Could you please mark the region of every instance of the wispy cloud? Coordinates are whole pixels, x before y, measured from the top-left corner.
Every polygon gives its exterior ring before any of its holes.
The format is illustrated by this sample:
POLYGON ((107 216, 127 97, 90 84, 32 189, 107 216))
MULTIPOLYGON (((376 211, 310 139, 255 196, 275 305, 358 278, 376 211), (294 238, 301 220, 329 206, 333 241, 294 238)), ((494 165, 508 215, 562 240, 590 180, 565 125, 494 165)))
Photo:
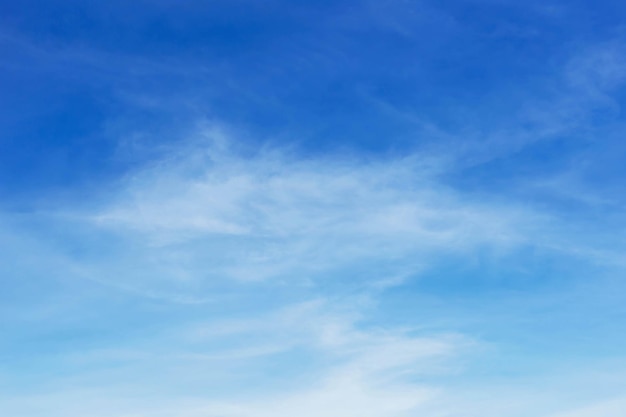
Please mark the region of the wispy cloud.
MULTIPOLYGON (((350 267, 360 271, 349 280, 373 286, 377 282, 417 271, 432 257, 444 253, 462 252, 488 246, 503 249, 524 242, 528 233, 536 228, 540 217, 531 211, 510 206, 473 200, 444 185, 438 177, 445 168, 437 158, 417 155, 373 161, 349 157, 299 158, 281 149, 237 150, 232 135, 223 129, 201 128, 188 147, 124 179, 107 204, 93 213, 75 215, 74 219, 94 232, 108 236, 120 249, 114 251, 121 261, 132 251, 132 262, 143 264, 154 276, 170 274, 173 279, 219 281, 226 279, 251 282, 269 280, 303 283, 350 267)), ((100 262, 99 269, 107 270, 108 259, 100 262)))
POLYGON ((459 335, 422 336, 407 329, 364 327, 359 323, 360 310, 351 305, 338 306, 320 299, 277 311, 257 318, 195 325, 194 331, 171 329, 171 333, 162 335, 143 346, 136 346, 125 352, 106 351, 80 352, 60 359, 72 370, 78 360, 81 369, 91 369, 57 381, 57 388, 43 396, 16 397, 5 403, 9 410, 29 408, 34 416, 38 410, 52 416, 76 416, 86 412, 97 404, 93 412, 104 414, 148 416, 284 416, 296 414, 311 416, 403 416, 427 406, 438 390, 420 381, 428 375, 448 372, 446 363, 470 344, 459 335), (192 381, 196 388, 206 386, 204 394, 169 394, 166 399, 158 395, 165 388, 158 380, 168 378, 183 386, 192 381), (269 342, 284 348, 238 356, 237 351, 244 348, 249 352, 269 342), (274 377, 267 375, 267 366, 257 367, 271 357, 285 362, 285 366, 273 366, 274 377), (240 387, 226 394, 210 394, 220 385, 240 387), (296 367, 300 372, 287 365, 295 360, 305 362, 296 367), (116 368, 109 371, 102 368, 117 362, 116 368), (236 343, 224 345, 224 340, 231 340, 236 343), (193 354, 200 347, 203 354, 193 354), (101 402, 104 397, 109 399, 106 405, 101 402), (249 369, 241 373, 241 366, 249 369), (210 346, 217 342, 223 346, 210 346), (180 346, 180 340, 188 344, 180 346))

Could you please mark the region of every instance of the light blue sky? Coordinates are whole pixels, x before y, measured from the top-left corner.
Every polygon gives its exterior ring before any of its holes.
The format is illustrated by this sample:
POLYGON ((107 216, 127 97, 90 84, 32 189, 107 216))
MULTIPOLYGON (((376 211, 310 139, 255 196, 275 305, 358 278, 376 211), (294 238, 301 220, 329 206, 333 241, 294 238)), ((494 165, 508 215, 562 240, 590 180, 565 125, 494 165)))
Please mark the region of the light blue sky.
POLYGON ((626 7, 617 2, 460 0, 452 1, 189 1, 150 0, 96 2, 27 0, 0 4, 0 414, 18 417, 623 417, 626 413, 626 189, 626 128, 621 108, 626 99, 626 7))

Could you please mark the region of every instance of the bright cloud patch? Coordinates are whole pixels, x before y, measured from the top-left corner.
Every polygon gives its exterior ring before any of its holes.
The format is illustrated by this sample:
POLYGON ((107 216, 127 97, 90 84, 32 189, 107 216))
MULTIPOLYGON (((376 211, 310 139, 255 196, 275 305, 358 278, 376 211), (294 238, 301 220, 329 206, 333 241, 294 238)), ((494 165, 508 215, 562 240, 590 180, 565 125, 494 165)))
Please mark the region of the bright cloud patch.
POLYGON ((437 178, 443 168, 440 163, 418 155, 373 162, 351 158, 326 158, 296 159, 278 150, 263 150, 244 156, 231 148, 232 139, 217 130, 202 131, 194 145, 128 178, 110 205, 88 219, 93 227, 118 239, 122 247, 133 241, 134 261, 144 262, 156 276, 170 272, 173 278, 214 281, 233 279, 240 281, 278 280, 303 283, 351 268, 358 276, 350 276, 350 281, 373 285, 400 276, 417 272, 430 258, 444 253, 469 251, 488 246, 504 249, 523 242, 536 226, 538 216, 510 207, 489 205, 467 198, 442 184, 437 178), (145 259, 148 252, 154 259, 145 259))

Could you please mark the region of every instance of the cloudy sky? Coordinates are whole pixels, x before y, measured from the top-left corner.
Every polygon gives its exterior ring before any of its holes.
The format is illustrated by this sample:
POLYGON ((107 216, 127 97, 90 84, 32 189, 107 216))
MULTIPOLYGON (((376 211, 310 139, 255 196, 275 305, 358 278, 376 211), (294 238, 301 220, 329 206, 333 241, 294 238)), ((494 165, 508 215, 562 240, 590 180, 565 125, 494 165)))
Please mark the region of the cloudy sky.
POLYGON ((562 0, 337 0, 333 1, 237 0, 25 0, 0 2, 0 408, 9 417, 621 417, 626 413, 626 161, 626 5, 618 1, 562 0))

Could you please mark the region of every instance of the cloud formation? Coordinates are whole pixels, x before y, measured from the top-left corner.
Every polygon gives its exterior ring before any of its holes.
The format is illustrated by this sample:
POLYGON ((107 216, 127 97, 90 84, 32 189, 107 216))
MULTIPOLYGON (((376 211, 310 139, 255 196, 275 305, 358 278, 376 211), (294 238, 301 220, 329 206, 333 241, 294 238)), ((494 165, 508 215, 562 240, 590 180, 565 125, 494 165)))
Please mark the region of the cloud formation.
POLYGON ((350 268, 363 277, 353 276, 348 279, 368 286, 395 276, 415 273, 431 258, 441 254, 475 250, 481 247, 497 247, 501 250, 520 244, 537 225, 540 216, 512 206, 488 204, 467 197, 444 185, 440 180, 443 162, 431 157, 418 155, 374 161, 350 157, 297 158, 279 149, 267 149, 250 152, 234 149, 234 139, 222 129, 204 128, 194 137, 189 146, 127 178, 121 182, 110 203, 86 219, 100 233, 109 233, 123 245, 133 241, 153 253, 160 253, 155 261, 162 272, 175 267, 184 279, 184 265, 195 270, 194 275, 217 281, 227 279, 252 282, 270 280, 302 282, 350 268))

